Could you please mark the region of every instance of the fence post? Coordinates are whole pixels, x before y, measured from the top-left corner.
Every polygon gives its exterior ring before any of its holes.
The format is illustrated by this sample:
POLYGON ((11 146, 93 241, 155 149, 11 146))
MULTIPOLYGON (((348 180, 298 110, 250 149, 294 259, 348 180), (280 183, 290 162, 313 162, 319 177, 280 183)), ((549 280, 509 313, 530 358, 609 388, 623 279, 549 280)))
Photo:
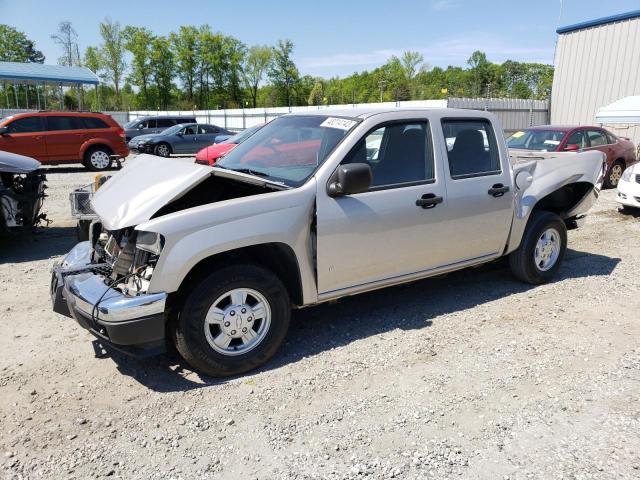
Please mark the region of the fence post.
POLYGON ((224 128, 227 129, 227 115, 226 108, 223 109, 224 119, 224 128))
POLYGON ((265 106, 264 113, 264 123, 267 123, 267 111, 265 106))
POLYGON ((531 99, 529 105, 529 126, 533 126, 533 99, 531 99))

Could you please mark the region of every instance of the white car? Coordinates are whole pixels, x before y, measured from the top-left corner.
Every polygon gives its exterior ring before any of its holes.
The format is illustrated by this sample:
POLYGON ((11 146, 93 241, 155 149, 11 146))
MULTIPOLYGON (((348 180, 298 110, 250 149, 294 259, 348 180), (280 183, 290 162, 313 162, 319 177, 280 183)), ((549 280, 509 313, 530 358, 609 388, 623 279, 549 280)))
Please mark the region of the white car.
POLYGON ((640 208, 640 163, 636 163, 625 170, 617 186, 617 201, 625 207, 631 207, 640 208))

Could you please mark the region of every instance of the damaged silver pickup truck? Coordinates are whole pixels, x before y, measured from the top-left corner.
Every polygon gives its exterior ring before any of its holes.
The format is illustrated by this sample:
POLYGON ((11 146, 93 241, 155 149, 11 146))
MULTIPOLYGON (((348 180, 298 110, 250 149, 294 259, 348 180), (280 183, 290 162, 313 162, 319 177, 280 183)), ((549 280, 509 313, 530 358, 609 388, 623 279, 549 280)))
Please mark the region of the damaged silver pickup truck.
POLYGON ((0 150, 0 237, 10 233, 31 228, 38 225, 41 221, 45 220, 45 215, 40 212, 43 203, 46 177, 38 171, 40 163, 32 158, 0 150))
POLYGON ((162 352, 168 342, 174 342, 181 355, 198 371, 215 376, 239 374, 263 364, 275 353, 287 332, 292 309, 473 266, 508 256, 515 277, 535 285, 550 281, 561 266, 567 243, 567 229, 576 228, 599 194, 605 157, 599 151, 511 163, 498 120, 490 113, 465 110, 350 110, 287 115, 272 121, 210 168, 174 159, 163 159, 142 155, 115 175, 95 195, 92 205, 100 220, 92 222, 89 241, 78 244, 53 270, 51 290, 54 311, 71 316, 105 343, 137 355, 162 352))

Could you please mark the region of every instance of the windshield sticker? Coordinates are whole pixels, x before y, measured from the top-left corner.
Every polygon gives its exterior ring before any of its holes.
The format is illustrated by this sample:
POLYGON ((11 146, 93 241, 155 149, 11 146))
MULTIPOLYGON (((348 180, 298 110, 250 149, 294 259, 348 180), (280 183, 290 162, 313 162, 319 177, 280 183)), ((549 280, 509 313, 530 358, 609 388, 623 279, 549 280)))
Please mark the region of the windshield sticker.
POLYGON ((353 120, 346 119, 333 117, 329 117, 319 125, 321 127, 332 128, 344 130, 348 130, 354 126, 357 122, 353 120))
POLYGON ((511 136, 514 138, 519 138, 526 134, 525 133, 524 131, 517 131, 511 136))
POLYGON ((544 144, 555 145, 559 145, 560 143, 560 141, 554 140, 546 140, 545 139, 544 144))

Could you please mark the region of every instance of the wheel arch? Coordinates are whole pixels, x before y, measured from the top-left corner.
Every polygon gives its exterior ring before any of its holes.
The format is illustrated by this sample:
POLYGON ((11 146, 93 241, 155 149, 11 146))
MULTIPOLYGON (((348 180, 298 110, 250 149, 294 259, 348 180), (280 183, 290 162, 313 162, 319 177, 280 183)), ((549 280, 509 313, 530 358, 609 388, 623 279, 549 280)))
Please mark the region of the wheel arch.
POLYGON ((84 160, 87 153, 93 149, 99 147, 103 147, 112 155, 115 153, 111 145, 108 141, 101 139, 91 139, 83 144, 80 151, 80 157, 84 160))

